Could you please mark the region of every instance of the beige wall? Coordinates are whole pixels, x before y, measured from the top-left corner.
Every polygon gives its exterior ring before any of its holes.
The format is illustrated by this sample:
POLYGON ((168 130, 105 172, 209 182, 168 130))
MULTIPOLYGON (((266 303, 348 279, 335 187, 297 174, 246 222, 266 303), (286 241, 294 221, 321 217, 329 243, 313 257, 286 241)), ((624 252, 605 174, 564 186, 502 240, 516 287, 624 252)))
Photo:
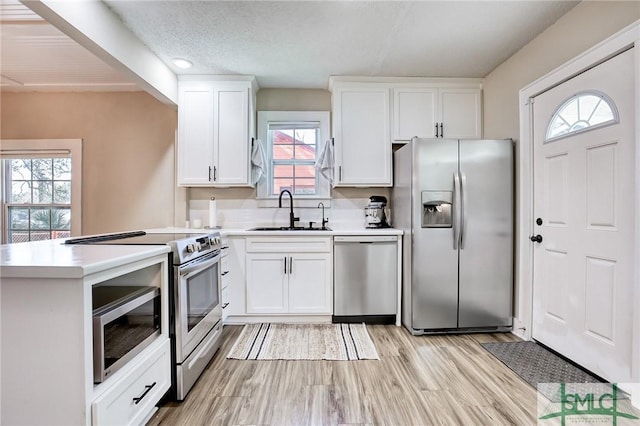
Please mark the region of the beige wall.
POLYGON ((331 94, 328 90, 314 89, 260 89, 257 94, 257 111, 331 111, 331 94))
POLYGON ((519 115, 518 98, 519 90, 640 18, 640 1, 582 1, 555 23, 489 74, 484 81, 484 137, 489 138, 511 138, 515 140, 519 139, 519 115))
POLYGON ((82 234, 88 234, 170 226, 174 224, 174 138, 177 121, 176 110, 160 102, 145 92, 93 93, 2 93, 0 118, 2 125, 0 137, 4 139, 81 138, 83 142, 82 234))

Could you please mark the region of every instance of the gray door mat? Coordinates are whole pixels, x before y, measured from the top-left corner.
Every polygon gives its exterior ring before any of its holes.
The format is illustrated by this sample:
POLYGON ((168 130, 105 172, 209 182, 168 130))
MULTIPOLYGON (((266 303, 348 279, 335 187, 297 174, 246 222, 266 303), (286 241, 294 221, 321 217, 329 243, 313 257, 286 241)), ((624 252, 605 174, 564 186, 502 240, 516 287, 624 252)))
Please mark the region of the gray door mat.
POLYGON ((559 383, 588 383, 597 384, 605 382, 569 362, 533 341, 523 341, 521 342, 496 342, 480 343, 484 348, 533 387, 552 401, 556 401, 558 397, 559 383))

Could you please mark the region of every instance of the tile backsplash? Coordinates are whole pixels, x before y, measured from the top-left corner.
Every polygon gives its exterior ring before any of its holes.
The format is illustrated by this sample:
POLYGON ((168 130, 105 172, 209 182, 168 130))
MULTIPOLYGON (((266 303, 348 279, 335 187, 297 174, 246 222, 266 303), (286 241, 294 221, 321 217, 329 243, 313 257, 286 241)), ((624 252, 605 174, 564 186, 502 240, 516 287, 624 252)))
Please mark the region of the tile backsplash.
MULTIPOLYGON (((214 196, 216 200, 216 226, 233 229, 244 229, 256 226, 287 226, 289 221, 289 200, 283 201, 283 208, 262 207, 257 199, 255 190, 251 188, 228 188, 224 189, 212 188, 189 188, 187 195, 187 218, 192 224, 194 219, 199 219, 203 226, 209 226, 209 200, 214 196)), ((387 197, 390 205, 391 195, 389 188, 340 188, 332 190, 332 200, 322 201, 325 206, 325 215, 329 220, 327 226, 333 229, 365 228, 364 213, 363 209, 368 204, 370 195, 381 195, 387 197)), ((308 226, 310 221, 314 222, 314 227, 319 227, 322 220, 322 209, 315 207, 317 203, 312 203, 313 207, 299 207, 294 200, 294 214, 301 219, 297 226, 308 226)))

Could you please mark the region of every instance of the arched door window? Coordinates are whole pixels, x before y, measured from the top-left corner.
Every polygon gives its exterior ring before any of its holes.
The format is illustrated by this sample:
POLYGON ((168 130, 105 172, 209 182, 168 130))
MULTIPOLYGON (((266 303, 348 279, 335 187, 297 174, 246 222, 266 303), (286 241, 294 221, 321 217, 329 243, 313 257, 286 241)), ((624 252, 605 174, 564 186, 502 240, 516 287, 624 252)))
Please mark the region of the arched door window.
POLYGON ((556 111, 552 117, 548 126, 545 139, 545 143, 581 132, 620 122, 617 110, 614 103, 606 94, 596 91, 585 91, 577 94, 566 100, 556 111))

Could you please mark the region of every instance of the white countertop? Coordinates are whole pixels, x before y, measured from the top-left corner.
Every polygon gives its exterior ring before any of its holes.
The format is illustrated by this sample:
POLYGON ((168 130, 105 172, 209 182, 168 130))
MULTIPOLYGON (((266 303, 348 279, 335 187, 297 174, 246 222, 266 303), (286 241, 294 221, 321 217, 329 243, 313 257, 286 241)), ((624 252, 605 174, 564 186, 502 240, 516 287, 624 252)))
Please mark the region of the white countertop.
POLYGON ((7 278, 80 278, 84 276, 164 253, 170 252, 169 246, 134 245, 127 246, 105 245, 63 245, 64 239, 50 240, 0 245, 0 277, 7 278))
POLYGON ((257 236, 261 235, 268 236, 308 236, 312 235, 321 236, 340 236, 351 235, 355 236, 362 235, 379 235, 383 236, 390 235, 403 235, 403 230, 392 228, 364 228, 360 227, 333 229, 325 231, 321 230, 314 230, 306 231, 302 230, 294 231, 284 231, 280 230, 268 231, 254 231, 246 229, 236 228, 222 228, 218 229, 202 228, 188 228, 168 227, 166 228, 158 228, 146 230, 149 233, 206 233, 214 231, 218 231, 224 236, 257 236))
MULTIPOLYGON (((77 278, 171 251, 169 246, 137 245, 64 245, 64 239, 50 240, 0 245, 0 277, 11 278, 77 278)), ((309 231, 252 231, 245 229, 225 229, 218 229, 223 236, 234 236, 238 237, 249 236, 341 236, 350 235, 354 236, 365 235, 403 235, 402 230, 391 228, 378 229, 356 228, 349 228, 326 231, 317 230, 309 231)), ((205 228, 186 228, 169 227, 145 230, 149 233, 207 233, 213 230, 205 228)))

